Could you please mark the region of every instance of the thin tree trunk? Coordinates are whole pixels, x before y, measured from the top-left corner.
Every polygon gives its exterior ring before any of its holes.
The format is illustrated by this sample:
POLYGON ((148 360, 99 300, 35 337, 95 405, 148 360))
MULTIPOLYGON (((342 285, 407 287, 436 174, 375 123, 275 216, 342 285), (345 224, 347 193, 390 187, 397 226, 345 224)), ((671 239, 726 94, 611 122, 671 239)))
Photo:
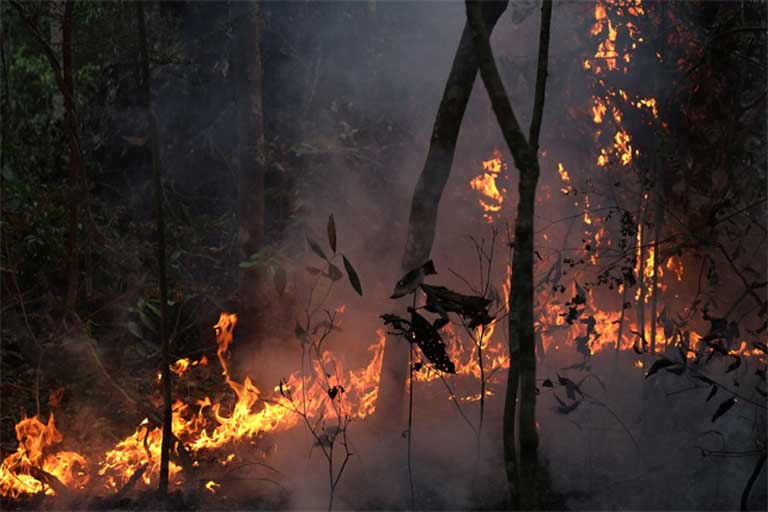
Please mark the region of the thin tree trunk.
POLYGON ((507 395, 505 405, 503 442, 506 456, 510 455, 509 445, 514 443, 514 431, 519 432, 519 470, 514 472, 514 462, 506 459, 508 483, 511 496, 517 496, 523 509, 539 509, 538 435, 535 419, 536 389, 536 367, 533 304, 533 252, 535 195, 539 174, 538 145, 544 107, 552 2, 543 0, 536 85, 533 113, 527 141, 519 125, 498 72, 489 39, 489 34, 484 24, 479 2, 467 0, 467 14, 473 33, 473 41, 478 56, 480 72, 505 139, 520 175, 519 184, 519 200, 515 225, 515 236, 509 301, 510 305, 509 326, 510 356, 519 360, 519 395, 512 391, 518 384, 512 381, 515 372, 509 371, 507 395), (515 421, 514 415, 515 405, 509 402, 519 397, 520 407, 517 430, 511 428, 515 421))
MULTIPOLYGON (((266 160, 262 97, 262 64, 261 55, 262 9, 260 1, 233 2, 232 15, 235 26, 234 65, 238 111, 238 238, 239 254, 241 262, 264 247, 265 240, 265 166, 266 160)), ((242 312, 251 311, 257 315, 264 304, 262 287, 263 273, 255 268, 240 273, 239 290, 242 312)))
POLYGON ((164 405, 161 450, 161 460, 159 480, 159 491, 162 497, 167 496, 169 480, 169 465, 171 441, 173 437, 172 428, 171 377, 170 368, 169 341, 166 334, 167 302, 167 295, 165 231, 163 206, 162 173, 160 155, 159 132, 155 115, 152 109, 149 61, 143 2, 136 2, 141 64, 141 77, 142 81, 140 90, 147 117, 155 190, 156 226, 158 237, 157 253, 160 297, 160 317, 159 334, 162 354, 161 369, 162 392, 164 405))
POLYGON ((638 228, 640 232, 638 239, 639 251, 638 273, 637 277, 639 289, 639 298, 637 301, 637 312, 638 332, 641 333, 643 343, 645 344, 647 340, 645 328, 645 297, 646 293, 645 270, 646 250, 645 245, 648 238, 647 233, 647 206, 645 181, 644 177, 641 177, 642 186, 641 186, 640 209, 638 213, 639 224, 638 228))
POLYGON ((62 24, 62 75, 64 99, 64 106, 66 113, 69 136, 69 153, 70 165, 68 185, 71 196, 69 202, 69 216, 67 242, 67 290, 65 306, 65 311, 68 317, 74 315, 77 303, 79 283, 78 224, 78 191, 81 187, 82 175, 82 164, 75 99, 74 98, 72 37, 73 31, 73 17, 74 1, 67 1, 64 8, 64 16, 62 24))
MULTIPOLYGON (((478 62, 473 46, 471 29, 466 22, 454 59, 434 123, 428 154, 414 191, 411 207, 407 237, 401 268, 404 273, 421 265, 429 259, 435 237, 439 203, 451 170, 460 129, 478 69, 478 62)), ((408 373, 408 346, 399 339, 390 339, 387 344, 383 361, 379 400, 377 407, 379 417, 395 425, 402 416, 406 380, 408 373)), ((485 1, 482 10, 485 24, 491 32, 506 7, 506 2, 485 1)))
POLYGON ((69 206, 67 241, 67 280, 65 302, 65 317, 73 317, 77 306, 79 282, 78 223, 78 212, 83 192, 83 164, 81 144, 79 135, 76 104, 74 95, 73 64, 73 22, 74 0, 65 1, 63 16, 61 23, 61 59, 38 28, 35 21, 26 14, 25 10, 18 1, 11 0, 10 5, 15 8, 33 37, 41 47, 51 66, 55 80, 63 96, 69 149, 69 171, 67 183, 68 193, 66 198, 69 206))

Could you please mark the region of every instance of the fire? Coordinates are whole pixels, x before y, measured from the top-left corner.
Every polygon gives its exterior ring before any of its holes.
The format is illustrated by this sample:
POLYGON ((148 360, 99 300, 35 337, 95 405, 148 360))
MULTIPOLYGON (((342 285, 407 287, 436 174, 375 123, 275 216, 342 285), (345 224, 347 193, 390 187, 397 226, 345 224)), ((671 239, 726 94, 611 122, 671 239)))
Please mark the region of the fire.
POLYGON ((67 488, 83 489, 90 479, 85 472, 86 464, 85 458, 77 452, 62 451, 46 454, 49 448, 63 440, 63 436, 55 427, 54 413, 50 413, 47 424, 42 423, 37 416, 22 419, 15 427, 17 439, 19 443, 18 450, 5 458, 0 466, 0 495, 14 499, 25 493, 33 494, 43 492, 47 495, 55 495, 55 490, 50 486, 44 484, 46 474, 54 477, 67 488))
POLYGON ((498 149, 494 149, 492 158, 482 162, 482 172, 470 181, 471 188, 479 192, 482 196, 478 201, 485 212, 484 217, 491 224, 494 219, 493 214, 501 210, 504 197, 503 194, 507 191, 502 187, 500 191, 496 181, 499 177, 502 170, 507 168, 507 164, 503 162, 501 153, 498 149))

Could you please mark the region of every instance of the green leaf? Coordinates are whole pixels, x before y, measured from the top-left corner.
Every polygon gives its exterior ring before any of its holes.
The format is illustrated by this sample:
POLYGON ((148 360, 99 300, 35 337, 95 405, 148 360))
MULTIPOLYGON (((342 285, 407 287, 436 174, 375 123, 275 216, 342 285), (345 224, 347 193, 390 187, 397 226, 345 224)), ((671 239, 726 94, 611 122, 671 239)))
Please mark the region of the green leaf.
POLYGON ((340 280, 343 276, 339 268, 334 265, 330 263, 329 262, 328 270, 328 274, 329 278, 333 281, 337 281, 340 280))
POLYGON ((260 265, 260 262, 256 260, 250 260, 242 262, 239 265, 240 268, 246 269, 250 269, 259 265, 260 265))
POLYGON ((346 257, 342 255, 343 261, 344 266, 346 271, 351 285, 357 293, 362 297, 363 293, 361 285, 360 280, 355 270, 352 265, 346 257))
POLYGON ((334 254, 336 253, 337 240, 336 233, 335 223, 334 218, 332 213, 329 217, 327 227, 327 231, 329 244, 334 254))
POLYGON ((135 337, 140 340, 143 339, 143 333, 139 325, 132 321, 129 321, 126 325, 127 328, 131 334, 135 337))
POLYGON ((325 261, 329 261, 319 244, 309 237, 307 235, 307 241, 311 250, 325 261))

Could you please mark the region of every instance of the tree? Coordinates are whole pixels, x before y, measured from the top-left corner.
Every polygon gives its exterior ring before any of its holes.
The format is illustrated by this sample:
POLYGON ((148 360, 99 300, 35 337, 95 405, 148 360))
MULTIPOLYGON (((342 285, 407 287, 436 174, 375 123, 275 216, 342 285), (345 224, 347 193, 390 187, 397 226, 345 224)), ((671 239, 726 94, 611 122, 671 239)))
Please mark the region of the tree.
MULTIPOLYGON (((234 2, 232 8, 232 20, 234 24, 235 42, 233 61, 236 85, 238 144, 237 152, 238 182, 238 244, 240 261, 244 261, 264 247, 265 238, 265 174, 266 162, 262 96, 262 76, 261 35, 263 22, 260 2, 234 2)), ((240 273, 239 292, 242 310, 258 311, 263 302, 261 289, 263 273, 254 268, 240 273)))
MULTIPOLYGON (((466 22, 454 59, 434 123, 428 155, 413 194, 406 243, 401 266, 404 273, 419 267, 429 259, 435 236, 439 203, 450 173, 460 129, 478 69, 477 55, 474 50, 470 26, 466 22)), ((409 347, 402 343, 387 343, 382 370, 380 398, 377 409, 382 417, 395 421, 401 417, 404 401, 405 383, 408 372, 409 347)), ((506 7, 506 2, 491 1, 483 3, 481 10, 484 23, 490 33, 506 7)))
POLYGON ((68 317, 74 315, 77 302, 79 283, 78 214, 83 177, 83 161, 78 122, 77 108, 74 94, 73 63, 73 23, 74 1, 70 0, 65 2, 61 24, 61 60, 42 34, 34 19, 30 17, 22 6, 17 1, 11 3, 43 50, 51 66, 56 82, 63 97, 69 150, 69 171, 67 183, 70 192, 67 240, 67 279, 65 305, 65 312, 68 317))
POLYGON ((507 477, 513 499, 524 509, 534 509, 539 507, 538 486, 538 435, 535 423, 536 377, 535 337, 533 323, 533 249, 535 194, 539 175, 538 146, 545 95, 550 25, 552 8, 551 0, 543 0, 536 85, 532 119, 527 141, 518 123, 497 69, 489 39, 490 34, 485 24, 481 3, 467 0, 467 14, 479 63, 480 72, 505 139, 520 175, 519 182, 519 200, 515 225, 514 252, 510 282, 509 309, 509 339, 510 361, 504 415, 503 439, 507 477), (517 450, 515 434, 519 430, 519 465, 517 459, 517 450), (516 419, 516 404, 519 397, 521 408, 516 419))
POLYGON ((165 227, 163 207, 162 172, 160 160, 160 151, 159 132, 151 101, 150 72, 147 39, 143 6, 142 2, 136 2, 136 8, 141 66, 141 85, 140 90, 147 117, 155 191, 156 227, 158 238, 157 254, 160 300, 159 333, 161 352, 161 372, 163 404, 161 454, 159 489, 161 497, 167 497, 169 478, 170 447, 173 438, 172 425, 172 405, 169 342, 166 330, 167 308, 167 290, 165 238, 165 227))

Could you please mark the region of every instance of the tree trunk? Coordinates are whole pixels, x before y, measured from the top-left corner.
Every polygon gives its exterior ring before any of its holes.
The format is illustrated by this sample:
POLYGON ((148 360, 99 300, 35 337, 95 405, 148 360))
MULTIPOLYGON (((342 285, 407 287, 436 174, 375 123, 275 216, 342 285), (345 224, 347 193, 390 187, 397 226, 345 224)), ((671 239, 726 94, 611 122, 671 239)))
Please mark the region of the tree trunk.
POLYGON ((73 54, 72 50, 73 18, 74 1, 70 0, 66 2, 64 9, 64 17, 62 23, 62 80, 64 100, 69 138, 69 161, 70 166, 68 184, 70 196, 69 201, 69 216, 67 242, 67 289, 65 307, 66 315, 71 317, 75 313, 79 284, 78 224, 78 209, 82 177, 82 157, 79 137, 73 80, 73 54))
MULTIPOLYGON (((265 174, 266 158, 262 98, 262 62, 261 55, 262 7, 260 2, 242 1, 231 4, 235 36, 233 65, 235 76, 238 119, 238 241, 240 262, 261 250, 265 242, 265 174)), ((239 290, 241 309, 246 318, 258 318, 265 301, 263 297, 263 272, 256 267, 240 273, 239 290)))
MULTIPOLYGON (((406 244, 401 266, 403 273, 418 267, 429 259, 435 236, 439 204, 451 170, 460 129, 478 69, 478 61, 473 47, 471 31, 468 22, 464 28, 436 116, 427 157, 413 194, 406 244)), ((389 338, 385 351, 380 384, 380 396, 377 407, 380 417, 395 425, 402 415, 406 380, 408 373, 408 346, 400 339, 389 338)), ((482 13, 487 28, 491 31, 506 7, 506 2, 483 2, 482 13)))
POLYGON ((161 378, 164 407, 163 412, 160 473, 159 478, 159 491, 162 497, 167 496, 169 481, 169 466, 171 442, 173 438, 172 427, 172 404, 169 342, 166 331, 167 307, 167 290, 165 246, 165 236, 162 183, 162 172, 160 156, 159 132, 156 119, 151 107, 151 91, 149 62, 144 14, 143 2, 137 2, 136 7, 141 65, 141 81, 140 92, 143 105, 146 111, 155 189, 156 226, 158 237, 157 258, 158 264, 160 311, 159 333, 161 348, 161 378))
POLYGON ((517 365, 509 365, 507 394, 505 404, 503 442, 505 449, 505 463, 511 497, 519 499, 519 505, 526 510, 539 508, 538 435, 535 421, 536 379, 535 336, 533 325, 533 255, 535 196, 539 173, 538 146, 545 96, 549 39, 552 4, 550 0, 543 1, 535 97, 528 141, 520 128, 497 69, 489 38, 480 10, 480 2, 467 0, 467 16, 472 28, 474 45, 478 56, 480 72, 505 139, 520 175, 519 184, 519 200, 515 225, 515 234, 509 302, 509 333, 510 357, 519 360, 519 383, 516 379, 517 365), (519 468, 514 460, 515 450, 509 448, 515 444, 514 432, 519 434, 519 468), (517 427, 514 429, 516 401, 520 403, 517 427))

